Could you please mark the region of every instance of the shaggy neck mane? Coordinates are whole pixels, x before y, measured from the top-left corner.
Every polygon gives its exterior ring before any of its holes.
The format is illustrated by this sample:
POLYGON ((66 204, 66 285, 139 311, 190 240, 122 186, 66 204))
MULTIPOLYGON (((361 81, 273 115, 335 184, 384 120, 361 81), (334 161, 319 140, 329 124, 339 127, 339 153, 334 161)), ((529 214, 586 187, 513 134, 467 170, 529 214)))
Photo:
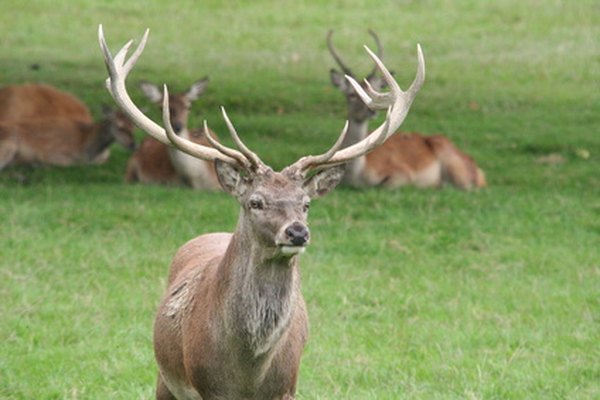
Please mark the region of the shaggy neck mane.
POLYGON ((242 347, 248 356, 256 358, 270 353, 290 322, 297 302, 297 292, 293 288, 299 284, 297 257, 275 257, 262 249, 248 237, 244 237, 243 229, 239 229, 234 233, 221 266, 229 265, 228 269, 222 271, 219 280, 222 284, 223 300, 225 304, 225 326, 234 344, 242 347))

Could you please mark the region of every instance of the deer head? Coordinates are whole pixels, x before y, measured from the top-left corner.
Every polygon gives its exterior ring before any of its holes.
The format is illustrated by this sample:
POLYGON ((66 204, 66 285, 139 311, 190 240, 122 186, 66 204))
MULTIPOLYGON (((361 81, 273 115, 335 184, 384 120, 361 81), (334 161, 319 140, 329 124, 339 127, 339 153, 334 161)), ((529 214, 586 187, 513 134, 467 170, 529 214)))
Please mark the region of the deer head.
POLYGON ((128 150, 132 151, 136 148, 135 138, 133 134, 135 126, 127 116, 122 111, 113 109, 103 104, 102 110, 103 118, 101 122, 105 127, 104 131, 105 138, 98 140, 104 140, 109 144, 115 141, 128 150))
MULTIPOLYGON (((198 99, 205 91, 209 81, 209 77, 204 77, 195 82, 184 92, 176 94, 171 94, 168 101, 172 127, 177 134, 186 129, 189 115, 192 103, 198 99)), ((150 101, 160 106, 163 104, 163 92, 158 86, 144 80, 140 85, 141 90, 150 101)))

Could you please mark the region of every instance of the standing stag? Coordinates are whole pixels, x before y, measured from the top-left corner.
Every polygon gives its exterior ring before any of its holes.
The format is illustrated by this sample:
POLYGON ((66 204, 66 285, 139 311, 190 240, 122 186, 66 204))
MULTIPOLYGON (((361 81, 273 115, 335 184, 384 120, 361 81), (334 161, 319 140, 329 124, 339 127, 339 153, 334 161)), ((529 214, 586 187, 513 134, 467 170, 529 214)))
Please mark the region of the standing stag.
MULTIPOLYGON (((184 183, 198 189, 219 189, 220 187, 213 164, 190 156, 151 137, 145 137, 137 151, 133 154, 128 162, 125 177, 125 181, 130 183, 137 182, 148 184, 179 184, 184 183)), ((185 92, 169 95, 169 109, 171 124, 175 133, 184 138, 205 146, 211 146, 202 130, 188 130, 188 119, 192 103, 200 97, 208 84, 208 78, 206 77, 193 83, 185 92)), ((148 82, 144 82, 140 85, 143 92, 150 101, 162 107, 163 101, 163 92, 155 85, 148 82)))
POLYGON ((402 90, 377 56, 368 50, 390 89, 388 93, 380 93, 367 86, 366 92, 349 76, 350 82, 370 108, 388 110, 385 122, 369 136, 351 146, 340 149, 348 124, 333 147, 321 155, 303 157, 280 172, 275 172, 241 142, 223 108, 223 116, 238 150, 223 146, 206 134, 214 148, 190 142, 176 135, 169 120, 167 94, 163 108, 163 128, 145 116, 130 99, 125 86, 126 77, 143 51, 149 31, 128 60, 127 53, 132 42, 128 43, 113 57, 109 50, 100 26, 99 39, 109 74, 107 85, 116 102, 143 130, 163 143, 172 145, 194 157, 214 162, 222 188, 237 199, 240 205, 239 219, 234 233, 214 233, 198 236, 179 249, 172 262, 166 292, 159 307, 154 326, 154 348, 159 370, 156 399, 203 400, 231 399, 266 400, 274 399, 289 400, 294 398, 300 359, 308 334, 308 320, 300 286, 298 255, 305 250, 310 238, 307 217, 310 199, 326 195, 343 177, 343 164, 367 153, 383 143, 400 126, 424 80, 424 60, 419 46, 417 75, 407 92, 402 90))
MULTIPOLYGON (((343 182, 351 186, 362 187, 380 186, 391 188, 412 184, 418 187, 438 187, 448 183, 465 190, 486 186, 485 175, 477 166, 473 159, 456 147, 447 137, 440 135, 427 136, 416 133, 399 133, 389 138, 384 144, 365 156, 354 159, 347 167, 343 182)), ((337 53, 331 41, 333 30, 327 33, 327 45, 331 54, 343 73, 331 68, 330 73, 331 81, 346 96, 349 124, 348 133, 342 147, 353 145, 367 137, 369 120, 375 116, 375 111, 367 106, 357 94, 344 75, 355 77, 353 73, 343 62, 337 53)), ((375 66, 364 81, 363 88, 369 86, 376 90, 382 90, 388 82, 376 74, 377 70, 375 66)), ((383 50, 378 37, 373 31, 369 31, 377 46, 377 54, 380 60, 383 56, 383 50)))

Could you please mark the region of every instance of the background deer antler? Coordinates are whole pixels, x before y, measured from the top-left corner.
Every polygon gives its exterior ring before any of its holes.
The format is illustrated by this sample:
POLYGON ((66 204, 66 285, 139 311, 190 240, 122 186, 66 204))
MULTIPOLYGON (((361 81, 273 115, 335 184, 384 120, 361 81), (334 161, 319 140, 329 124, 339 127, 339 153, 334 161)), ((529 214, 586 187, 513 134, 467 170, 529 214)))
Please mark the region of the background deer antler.
MULTIPOLYGON (((350 69, 341 59, 334 47, 331 39, 333 35, 334 31, 330 29, 327 34, 326 42, 330 53, 344 74, 353 77, 355 77, 350 69)), ((370 35, 374 38, 377 49, 377 57, 382 60, 383 57, 383 48, 380 41, 378 36, 373 30, 369 29, 368 31, 370 35)), ((371 72, 367 75, 367 79, 373 77, 377 70, 377 66, 374 66, 371 72)))

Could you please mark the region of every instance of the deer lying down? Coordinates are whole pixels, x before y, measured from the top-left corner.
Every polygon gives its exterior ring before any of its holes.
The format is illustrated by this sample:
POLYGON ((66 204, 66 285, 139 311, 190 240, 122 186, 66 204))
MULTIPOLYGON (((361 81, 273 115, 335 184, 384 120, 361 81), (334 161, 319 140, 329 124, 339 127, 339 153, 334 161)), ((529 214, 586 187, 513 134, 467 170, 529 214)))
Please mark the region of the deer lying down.
MULTIPOLYGON (((466 190, 486 186, 485 174, 477 166, 474 160, 455 146, 447 137, 440 135, 428 136, 417 133, 398 133, 372 152, 349 163, 343 183, 357 187, 383 186, 389 188, 396 188, 403 185, 412 184, 418 187, 437 187, 447 184, 466 190)), ((348 133, 343 147, 352 145, 368 136, 368 121, 375 116, 375 112, 367 107, 357 95, 353 87, 349 85, 343 74, 354 77, 351 70, 344 64, 331 43, 332 30, 327 34, 327 44, 330 52, 344 74, 334 69, 330 70, 331 82, 346 96, 349 122, 348 133)), ((376 75, 376 68, 364 79, 363 88, 369 85, 376 90, 382 90, 386 81, 376 75)), ((375 32, 369 31, 375 40, 378 50, 378 56, 382 59, 383 49, 375 32)))
POLYGON ((92 116, 87 106, 73 95, 46 84, 23 84, 19 85, 10 85, 0 88, 0 123, 9 124, 15 124, 32 120, 30 119, 53 118, 70 118, 89 123, 93 122, 92 116))
MULTIPOLYGON (((145 137, 140 146, 128 162, 125 177, 125 181, 129 183, 138 182, 149 184, 186 184, 198 189, 220 189, 213 163, 208 162, 191 157, 186 154, 151 137, 145 137)), ((202 145, 211 146, 202 130, 188 130, 188 119, 191 105, 204 91, 208 83, 209 78, 205 77, 193 83, 187 91, 169 96, 169 112, 173 130, 180 136, 202 145)), ((154 103, 162 106, 163 100, 163 93, 157 86, 147 82, 143 82, 140 87, 148 99, 154 103)))
POLYGON ((12 124, 0 123, 0 170, 8 165, 19 164, 40 164, 45 165, 68 166, 82 164, 99 164, 105 162, 111 153, 109 147, 115 140, 129 150, 133 150, 135 143, 133 135, 134 125, 122 112, 109 109, 105 109, 103 119, 95 123, 77 119, 60 117, 53 118, 33 119, 29 121, 12 124))
POLYGON ((245 399, 249 400, 294 399, 301 355, 308 335, 308 320, 305 303, 300 290, 299 257, 310 241, 307 217, 310 199, 323 196, 333 189, 342 178, 343 164, 373 150, 391 136, 401 124, 424 80, 424 60, 419 46, 417 77, 405 93, 377 57, 369 51, 390 89, 388 93, 380 93, 368 88, 366 93, 352 78, 347 77, 365 102, 375 109, 389 109, 385 122, 366 138, 346 148, 339 150, 347 129, 347 124, 335 145, 322 155, 304 157, 276 173, 242 143, 223 109, 223 116, 238 150, 223 146, 212 137, 204 125, 212 147, 192 143, 176 135, 169 120, 169 107, 166 86, 163 109, 163 128, 140 112, 127 94, 125 79, 144 49, 148 31, 131 57, 127 60, 128 43, 113 58, 107 46, 100 26, 99 39, 109 74, 107 85, 118 105, 146 132, 164 144, 171 144, 193 157, 214 162, 221 187, 240 203, 240 216, 234 232, 204 234, 186 243, 176 254, 171 265, 167 290, 160 304, 154 327, 154 347, 159 369, 156 397, 160 400, 172 399, 187 400, 245 399))

